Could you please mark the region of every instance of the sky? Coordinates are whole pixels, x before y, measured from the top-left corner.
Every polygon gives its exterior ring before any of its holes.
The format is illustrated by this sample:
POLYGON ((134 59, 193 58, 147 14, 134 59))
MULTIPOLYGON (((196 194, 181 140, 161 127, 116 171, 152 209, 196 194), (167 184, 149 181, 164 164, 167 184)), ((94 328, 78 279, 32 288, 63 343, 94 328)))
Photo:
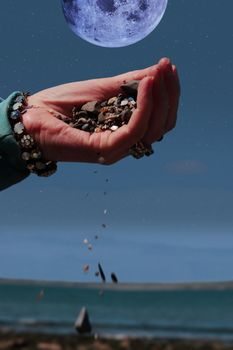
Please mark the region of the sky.
POLYGON ((99 261, 107 272, 115 272, 121 282, 167 282, 228 280, 233 278, 233 161, 232 157, 233 139, 232 97, 233 59, 232 0, 170 0, 163 19, 157 28, 145 39, 131 46, 114 49, 98 47, 82 40, 71 31, 65 21, 59 0, 26 1, 1 0, 0 24, 1 42, 0 69, 0 96, 5 98, 14 90, 24 90, 33 92, 67 82, 110 76, 152 65, 162 57, 168 56, 178 68, 182 90, 177 126, 161 143, 154 145, 155 155, 138 161, 129 158, 109 167, 87 164, 60 163, 58 172, 46 180, 32 175, 24 181, 0 193, 0 277, 96 282, 94 274, 99 261), (93 248, 90 252, 83 243, 86 237, 91 243, 93 248), (90 264, 90 273, 84 274, 82 268, 84 264, 90 264))

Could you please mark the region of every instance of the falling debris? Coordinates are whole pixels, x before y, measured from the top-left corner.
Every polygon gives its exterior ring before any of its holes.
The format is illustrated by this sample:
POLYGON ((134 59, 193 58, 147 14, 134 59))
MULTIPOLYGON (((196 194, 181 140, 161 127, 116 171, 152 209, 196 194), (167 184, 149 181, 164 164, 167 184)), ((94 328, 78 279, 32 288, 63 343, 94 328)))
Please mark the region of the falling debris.
POLYGON ((102 227, 105 228, 106 228, 106 224, 102 224, 102 227))
POLYGON ((92 245, 90 244, 88 244, 88 249, 91 250, 92 250, 92 245))
POLYGON ((92 173, 97 174, 99 172, 96 170, 92 173))
POLYGON ((96 271, 95 274, 96 277, 98 277, 100 273, 98 272, 100 271, 96 271))
POLYGON ((44 290, 43 289, 37 294, 36 299, 38 301, 42 300, 44 297, 44 290))
POLYGON ((85 238, 83 241, 83 242, 85 245, 89 243, 88 241, 89 240, 85 238))
POLYGON ((97 240, 99 238, 98 235, 96 235, 93 237, 97 240))
POLYGON ((100 290, 99 292, 99 296, 103 296, 104 294, 104 290, 100 290))
POLYGON ((86 263, 83 267, 83 270, 86 274, 89 270, 89 265, 87 264, 86 263))
POLYGON ((118 282, 117 275, 116 277, 115 273, 111 273, 111 276, 112 282, 117 284, 118 282))
POLYGON ((105 195, 107 195, 107 192, 105 191, 102 193, 105 195))
POLYGON ((98 263, 98 267, 99 271, 102 281, 103 282, 105 283, 106 282, 106 278, 102 268, 100 264, 101 263, 98 263))
POLYGON ((104 209, 104 213, 106 216, 107 212, 107 209, 104 209))

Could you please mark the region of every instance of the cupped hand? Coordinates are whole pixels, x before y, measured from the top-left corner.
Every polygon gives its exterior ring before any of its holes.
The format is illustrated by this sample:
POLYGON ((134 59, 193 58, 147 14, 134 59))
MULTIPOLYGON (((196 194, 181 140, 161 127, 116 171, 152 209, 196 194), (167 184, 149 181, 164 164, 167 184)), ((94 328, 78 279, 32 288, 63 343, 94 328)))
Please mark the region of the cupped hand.
POLYGON ((113 77, 89 80, 65 84, 44 90, 28 97, 28 105, 33 106, 23 116, 23 122, 28 133, 34 138, 41 150, 44 158, 48 160, 61 161, 89 162, 94 163, 100 162, 106 164, 111 164, 127 156, 131 147, 141 140, 144 144, 149 145, 159 140, 162 136, 173 128, 176 123, 180 92, 180 85, 176 67, 172 65, 168 59, 164 58, 157 64, 147 68, 126 73, 113 77), (129 80, 140 80, 138 91, 137 107, 130 119, 129 123, 112 132, 108 130, 100 133, 91 133, 75 129, 56 117, 56 114, 71 118, 73 106, 80 107, 86 102, 95 100, 103 101, 120 93, 120 86, 129 80))

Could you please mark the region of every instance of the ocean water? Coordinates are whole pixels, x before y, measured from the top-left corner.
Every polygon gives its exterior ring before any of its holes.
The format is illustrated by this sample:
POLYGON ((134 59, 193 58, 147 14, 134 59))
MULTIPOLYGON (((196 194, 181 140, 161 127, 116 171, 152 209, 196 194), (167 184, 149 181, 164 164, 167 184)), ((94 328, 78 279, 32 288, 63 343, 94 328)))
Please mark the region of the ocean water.
POLYGON ((104 336, 116 337, 127 336, 163 337, 176 338, 192 338, 233 340, 233 290, 152 290, 103 290, 101 285, 91 288, 70 285, 38 283, 36 284, 0 283, 0 328, 4 327, 11 328, 17 331, 64 333, 75 333, 74 323, 80 310, 83 306, 87 308, 94 332, 104 336), (38 297, 42 295, 43 290, 43 298, 38 297))

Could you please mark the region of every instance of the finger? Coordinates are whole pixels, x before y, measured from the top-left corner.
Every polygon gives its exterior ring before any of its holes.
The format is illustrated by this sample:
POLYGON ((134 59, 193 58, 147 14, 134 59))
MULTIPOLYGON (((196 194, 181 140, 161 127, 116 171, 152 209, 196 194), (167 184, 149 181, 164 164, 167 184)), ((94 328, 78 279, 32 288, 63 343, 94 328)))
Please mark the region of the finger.
POLYGON ((158 64, 161 69, 165 69, 164 68, 166 69, 166 66, 171 64, 171 62, 169 58, 168 57, 164 57, 160 59, 158 63, 158 64))
POLYGON ((154 76, 154 73, 156 73, 158 66, 171 61, 168 58, 164 57, 165 58, 161 58, 158 64, 153 65, 146 68, 125 73, 118 75, 112 78, 106 78, 109 79, 114 79, 119 83, 121 83, 123 79, 124 80, 128 81, 131 80, 140 80, 146 76, 154 76))
POLYGON ((180 84, 177 71, 175 66, 171 64, 170 60, 168 58, 164 58, 159 61, 159 67, 161 68, 164 73, 164 78, 169 98, 169 108, 167 120, 167 124, 164 131, 165 133, 169 131, 175 127, 177 118, 177 113, 179 104, 180 92, 180 84))
POLYGON ((115 163, 124 158, 130 155, 137 159, 139 159, 143 157, 143 156, 147 156, 147 157, 153 154, 154 152, 152 148, 151 147, 146 149, 144 143, 140 142, 131 147, 130 149, 126 149, 118 150, 110 156, 112 157, 110 158, 99 157, 99 163, 106 165, 110 165, 115 163))
POLYGON ((41 100, 46 101, 45 106, 53 108, 67 115, 72 115, 72 108, 75 106, 80 107, 85 103, 91 100, 95 100, 102 101, 114 96, 118 94, 120 90, 120 86, 126 82, 133 80, 141 80, 147 76, 153 76, 157 68, 157 64, 146 68, 125 73, 112 77, 102 78, 68 83, 52 88, 47 89, 33 95, 34 99, 41 101, 41 100))
POLYGON ((178 75, 175 66, 169 65, 166 70, 164 75, 164 79, 166 87, 168 92, 169 100, 169 107, 166 126, 165 128, 165 132, 167 132, 174 128, 176 124, 177 116, 177 112, 179 103, 180 93, 180 85, 178 75))
POLYGON ((170 64, 170 60, 167 57, 160 59, 159 63, 148 67, 143 69, 136 70, 125 73, 123 73, 113 77, 98 79, 93 80, 93 83, 100 83, 105 95, 102 97, 106 97, 106 96, 110 97, 118 93, 119 93, 120 87, 123 84, 129 81, 134 80, 142 80, 144 77, 149 76, 154 76, 156 73, 158 66, 161 66, 162 68, 168 64, 170 64))
POLYGON ((69 83, 63 85, 63 89, 66 89, 70 96, 72 91, 71 101, 72 99, 76 99, 71 102, 73 103, 77 102, 77 96, 78 98, 78 106, 88 101, 90 94, 90 85, 91 89, 92 100, 96 99, 97 100, 103 100, 107 98, 111 97, 119 93, 120 86, 126 82, 132 80, 141 80, 147 76, 153 76, 157 68, 157 64, 146 68, 120 74, 113 77, 100 78, 77 82, 69 83))
POLYGON ((167 122, 168 108, 168 96, 166 88, 163 77, 162 73, 159 68, 155 77, 155 81, 153 91, 154 104, 152 112, 148 129, 143 139, 143 142, 148 145, 158 140, 163 136, 166 122, 167 122))
POLYGON ((148 127, 149 122, 153 106, 153 89, 154 77, 146 77, 141 81, 139 85, 138 96, 137 109, 133 113, 128 124, 123 126, 113 133, 109 135, 106 151, 108 152, 117 149, 121 150, 125 149, 129 149, 132 145, 139 141, 143 138, 148 127))
POLYGON ((65 88, 67 89, 67 93, 72 91, 72 96, 69 100, 69 105, 72 100, 72 104, 75 105, 80 106, 89 100, 90 92, 90 85, 91 87, 91 92, 92 100, 102 101, 117 95, 120 91, 120 87, 125 83, 132 80, 141 80, 149 75, 153 77, 157 68, 157 64, 144 69, 137 70, 122 74, 112 77, 105 78, 95 79, 73 83, 65 84, 65 88), (78 102, 76 101, 78 97, 78 102))
POLYGON ((107 157, 100 157, 97 159, 97 163, 104 165, 110 165, 114 164, 123 159, 129 156, 129 150, 127 149, 128 150, 123 150, 119 151, 119 150, 109 158, 107 157))
MULTIPOLYGON (((112 153, 110 157, 109 158, 107 154, 106 157, 100 156, 98 159, 98 163, 102 164, 103 165, 110 165, 115 163, 129 156, 132 156, 133 153, 132 153, 131 149, 124 149, 120 150, 116 150, 116 151, 112 153)), ((138 159, 144 156, 145 154, 145 153, 141 155, 142 156, 137 158, 138 159)), ((136 158, 136 156, 134 157, 136 158)))

